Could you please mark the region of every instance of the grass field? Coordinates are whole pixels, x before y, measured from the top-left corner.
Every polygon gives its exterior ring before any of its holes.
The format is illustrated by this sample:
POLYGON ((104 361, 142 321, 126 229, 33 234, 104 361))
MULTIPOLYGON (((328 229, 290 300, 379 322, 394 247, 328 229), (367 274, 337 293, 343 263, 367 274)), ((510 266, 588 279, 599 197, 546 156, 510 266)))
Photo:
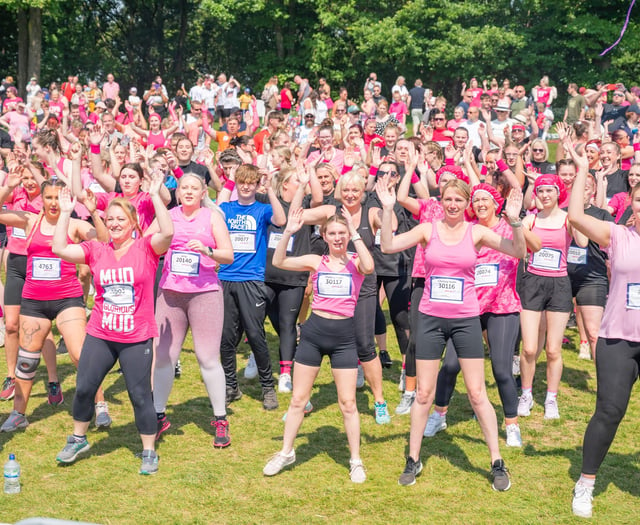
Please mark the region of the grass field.
MULTIPOLYGON (((369 476, 365 485, 353 485, 348 478, 349 453, 326 361, 311 399, 316 409, 305 420, 296 443, 298 463, 272 479, 262 477, 264 462, 281 446, 282 420, 290 395, 279 395, 281 409, 267 413, 261 408, 259 384, 241 379, 244 398, 233 404, 229 416, 233 444, 226 450, 212 449, 211 411, 189 339, 182 355, 183 375, 175 384, 167 414, 173 425, 159 445, 160 472, 151 478, 138 475, 139 459, 133 455, 141 450, 122 376, 112 371, 104 384, 114 423, 110 431, 90 431, 91 452, 72 466, 59 467, 54 460, 71 428, 70 410, 76 376, 67 355, 58 358, 66 403, 55 410, 46 404, 44 366, 35 387, 27 415, 31 424, 25 431, 0 435, 2 458, 14 451, 22 467, 22 494, 0 496, 0 522, 12 523, 32 515, 110 524, 237 523, 524 523, 578 523, 570 513, 571 491, 580 469, 582 435, 594 406, 595 378, 593 362, 579 361, 573 344, 565 348, 565 368, 559 401, 562 419, 556 422, 543 422, 544 362, 539 365, 534 395, 536 404, 530 418, 520 419, 524 443, 522 450, 504 447, 504 429, 500 437, 502 453, 511 472, 513 485, 509 493, 492 492, 488 478, 489 458, 478 424, 473 419, 461 380, 451 404, 446 431, 424 441, 422 458, 425 468, 414 487, 400 487, 396 481, 404 466, 410 416, 394 416, 390 425, 377 426, 372 415, 373 400, 367 387, 357 394, 362 424, 362 455, 369 476)), ((640 397, 636 387, 626 419, 601 470, 596 487, 594 523, 636 523, 640 503, 640 459, 637 437, 640 433, 640 397)), ((393 368, 384 372, 386 397, 393 411, 398 401, 399 355, 390 335, 390 350, 395 360, 393 368)), ((498 393, 492 378, 488 382, 491 401, 499 408, 498 393)), ((269 326, 269 342, 275 364, 277 340, 269 326)), ((245 366, 247 346, 241 345, 240 369, 245 366)), ((3 420, 11 407, 6 401, 0 407, 3 420)))

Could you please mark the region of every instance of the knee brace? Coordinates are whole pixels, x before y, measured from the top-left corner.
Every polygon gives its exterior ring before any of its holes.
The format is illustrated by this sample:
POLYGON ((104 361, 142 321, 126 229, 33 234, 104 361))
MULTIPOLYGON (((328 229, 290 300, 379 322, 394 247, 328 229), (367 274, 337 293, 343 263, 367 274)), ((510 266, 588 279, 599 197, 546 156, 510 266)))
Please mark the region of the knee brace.
POLYGON ((28 381, 33 381, 39 364, 41 359, 41 351, 33 352, 27 350, 21 347, 19 347, 16 369, 15 374, 16 378, 28 381))

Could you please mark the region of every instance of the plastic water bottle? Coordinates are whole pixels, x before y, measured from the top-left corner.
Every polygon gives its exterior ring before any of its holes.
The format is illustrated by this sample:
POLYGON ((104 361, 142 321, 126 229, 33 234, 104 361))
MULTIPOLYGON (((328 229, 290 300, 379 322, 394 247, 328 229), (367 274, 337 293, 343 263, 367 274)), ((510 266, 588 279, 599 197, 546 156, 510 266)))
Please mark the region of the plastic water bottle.
POLYGON ((21 493, 20 480, 20 465, 15 459, 15 455, 10 453, 9 459, 4 466, 4 492, 8 494, 21 493))

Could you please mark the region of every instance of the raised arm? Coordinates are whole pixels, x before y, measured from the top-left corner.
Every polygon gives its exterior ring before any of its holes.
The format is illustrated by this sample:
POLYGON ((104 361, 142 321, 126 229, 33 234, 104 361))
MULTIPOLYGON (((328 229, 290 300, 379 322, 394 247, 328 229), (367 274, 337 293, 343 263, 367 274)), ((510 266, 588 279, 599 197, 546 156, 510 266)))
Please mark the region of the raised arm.
POLYGON ((481 235, 480 240, 481 244, 493 249, 514 257, 523 258, 526 254, 526 243, 523 231, 523 225, 519 218, 519 214, 522 207, 523 198, 522 191, 512 188, 505 209, 505 215, 512 228, 513 234, 513 239, 504 238, 494 232, 489 228, 479 225, 474 225, 474 235, 476 230, 480 230, 481 235))
POLYGON ((265 175, 264 186, 267 191, 268 198, 273 210, 273 213, 271 219, 271 223, 276 226, 283 226, 287 223, 287 218, 282 205, 276 195, 271 184, 272 177, 270 173, 265 175))
POLYGON ((155 170, 151 175, 151 182, 149 190, 152 199, 159 230, 151 236, 151 245, 157 255, 162 255, 167 251, 170 245, 174 232, 172 219, 161 196, 160 190, 163 185, 164 174, 159 170, 155 170))
POLYGON ((86 264, 86 257, 83 248, 77 244, 69 244, 68 240, 71 218, 71 214, 75 206, 76 199, 72 197, 71 191, 67 188, 61 188, 59 196, 60 215, 56 224, 52 241, 52 250, 54 254, 68 262, 75 264, 86 264))
POLYGON ((287 224, 282 236, 275 249, 272 260, 272 264, 276 267, 284 270, 295 271, 315 271, 320 263, 320 259, 319 255, 309 254, 297 257, 287 257, 286 253, 288 244, 292 236, 301 229, 304 224, 303 217, 303 210, 300 208, 291 208, 289 214, 287 224))

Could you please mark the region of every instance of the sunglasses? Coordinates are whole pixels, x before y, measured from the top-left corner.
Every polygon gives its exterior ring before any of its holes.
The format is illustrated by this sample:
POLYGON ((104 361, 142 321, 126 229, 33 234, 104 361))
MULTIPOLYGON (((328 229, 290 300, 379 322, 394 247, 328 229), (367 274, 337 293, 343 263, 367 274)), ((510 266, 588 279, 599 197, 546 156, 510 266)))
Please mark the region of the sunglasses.
POLYGON ((544 149, 537 149, 535 148, 531 150, 534 152, 539 153, 544 152, 544 149))
POLYGON ((441 117, 440 117, 436 117, 432 120, 437 121, 443 121, 446 119, 441 117))
POLYGON ((384 171, 380 170, 377 172, 379 176, 384 176, 388 175, 392 177, 398 176, 398 172, 396 171, 384 171))
POLYGON ((303 118, 308 119, 315 119, 314 115, 307 115, 303 118))
POLYGON ((625 96, 621 93, 614 93, 613 96, 617 96, 620 97, 625 96))
POLYGON ((339 113, 344 113, 347 111, 343 109, 338 109, 334 112, 339 113))

